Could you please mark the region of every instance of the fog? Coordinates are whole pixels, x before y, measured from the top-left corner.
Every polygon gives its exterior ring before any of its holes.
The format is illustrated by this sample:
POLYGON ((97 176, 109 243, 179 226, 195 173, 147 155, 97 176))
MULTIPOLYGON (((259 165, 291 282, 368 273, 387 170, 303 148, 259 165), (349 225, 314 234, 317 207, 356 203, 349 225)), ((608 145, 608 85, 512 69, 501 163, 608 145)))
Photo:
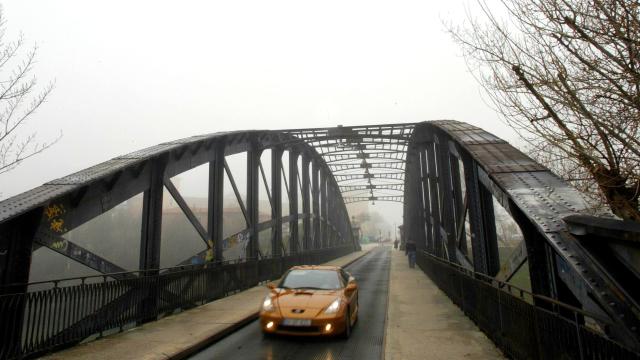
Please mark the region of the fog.
MULTIPOLYGON (((0 197, 6 198, 70 173, 134 150, 182 137, 228 130, 251 129, 271 129, 407 122, 446 118, 470 122, 513 142, 515 136, 483 100, 480 89, 469 72, 459 50, 445 31, 442 21, 463 21, 465 2, 387 1, 328 1, 316 2, 294 1, 112 1, 106 2, 13 0, 2 2, 9 39, 22 31, 28 44, 38 44, 38 61, 35 72, 41 85, 55 80, 55 88, 50 98, 28 122, 25 131, 37 131, 41 141, 53 139, 62 131, 63 137, 53 148, 0 177, 0 197)), ((376 203, 375 208, 390 224, 401 223, 401 207, 397 204, 376 203)), ((189 196, 190 189, 186 182, 183 187, 189 196)))

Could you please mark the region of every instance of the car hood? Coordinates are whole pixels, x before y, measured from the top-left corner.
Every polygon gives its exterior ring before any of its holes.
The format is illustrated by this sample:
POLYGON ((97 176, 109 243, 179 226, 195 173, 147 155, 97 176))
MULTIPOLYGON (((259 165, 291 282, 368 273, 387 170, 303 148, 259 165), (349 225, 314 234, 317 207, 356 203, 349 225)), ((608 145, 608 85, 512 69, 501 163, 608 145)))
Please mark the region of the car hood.
POLYGON ((340 290, 281 290, 276 295, 276 302, 279 307, 284 309, 288 308, 309 309, 322 309, 330 305, 334 300, 340 296, 340 290))

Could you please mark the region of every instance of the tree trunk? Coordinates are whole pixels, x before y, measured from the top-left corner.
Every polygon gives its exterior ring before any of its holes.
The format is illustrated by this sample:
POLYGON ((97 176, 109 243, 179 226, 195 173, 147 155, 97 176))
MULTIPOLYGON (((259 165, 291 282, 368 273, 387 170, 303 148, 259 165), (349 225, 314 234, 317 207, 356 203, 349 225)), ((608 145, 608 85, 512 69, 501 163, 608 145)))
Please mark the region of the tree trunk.
POLYGON ((613 213, 623 219, 640 222, 639 195, 640 182, 632 187, 625 186, 627 178, 619 174, 618 169, 608 169, 603 166, 599 165, 592 170, 594 178, 611 209, 613 213))

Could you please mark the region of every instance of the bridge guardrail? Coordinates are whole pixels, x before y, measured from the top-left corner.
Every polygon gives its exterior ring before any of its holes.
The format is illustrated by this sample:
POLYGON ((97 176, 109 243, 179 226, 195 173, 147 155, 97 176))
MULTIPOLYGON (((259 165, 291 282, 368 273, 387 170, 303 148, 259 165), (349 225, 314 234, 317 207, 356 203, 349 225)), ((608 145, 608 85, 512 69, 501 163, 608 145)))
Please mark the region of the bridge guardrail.
POLYGON ((601 317, 546 297, 534 294, 504 282, 497 281, 493 278, 421 251, 417 255, 417 264, 456 305, 486 333, 488 337, 509 356, 518 359, 640 359, 640 355, 605 336, 599 327, 609 322, 601 317), (537 305, 533 304, 534 298, 537 305))
POLYGON ((31 283, 31 291, 0 295, 0 329, 10 334, 18 332, 8 330, 22 326, 21 339, 3 339, 0 345, 0 359, 21 358, 25 356, 33 356, 73 345, 88 338, 101 336, 125 330, 143 322, 156 319, 218 299, 280 277, 289 267, 299 264, 317 264, 351 253, 353 249, 351 245, 314 250, 280 257, 268 257, 237 262, 211 263, 170 268, 164 271, 150 270, 63 279, 46 282, 31 283), (76 283, 65 287, 65 283, 76 283))

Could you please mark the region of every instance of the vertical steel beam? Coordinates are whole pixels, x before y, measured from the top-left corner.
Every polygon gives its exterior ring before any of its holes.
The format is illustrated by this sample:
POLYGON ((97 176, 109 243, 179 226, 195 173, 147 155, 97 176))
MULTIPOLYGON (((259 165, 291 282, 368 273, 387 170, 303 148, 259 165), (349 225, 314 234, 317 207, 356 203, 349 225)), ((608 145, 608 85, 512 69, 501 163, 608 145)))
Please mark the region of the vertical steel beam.
POLYGON ((472 158, 467 154, 462 154, 465 176, 465 182, 467 190, 469 214, 474 271, 492 276, 498 273, 500 266, 497 247, 497 240, 492 195, 479 181, 479 170, 478 166, 472 158))
POLYGON ((312 196, 313 225, 313 249, 317 249, 320 248, 320 196, 318 166, 319 165, 315 159, 312 165, 312 190, 311 188, 312 196))
POLYGON ((451 167, 449 147, 446 139, 441 138, 438 147, 438 160, 441 202, 442 210, 442 219, 449 219, 441 224, 441 231, 443 235, 443 240, 446 244, 449 261, 458 262, 456 254, 456 233, 455 216, 453 208, 454 204, 454 199, 453 194, 454 190, 451 177, 451 167))
POLYGON ((460 242, 455 245, 465 254, 467 253, 467 249, 465 229, 464 223, 465 221, 464 194, 465 190, 462 187, 461 182, 459 161, 457 156, 451 154, 449 155, 451 174, 451 179, 453 190, 453 208, 455 215, 455 238, 460 242))
POLYGON ((302 196, 303 228, 303 250, 308 250, 312 248, 311 216, 310 195, 309 191, 310 183, 309 171, 310 167, 310 161, 307 155, 303 153, 301 172, 302 170, 302 181, 301 192, 302 196))
POLYGON ((223 237, 223 210, 225 159, 225 144, 223 140, 216 144, 214 151, 214 160, 209 163, 209 176, 208 217, 208 224, 207 231, 209 240, 208 245, 213 247, 213 260, 218 261, 224 260, 222 243, 223 237))
POLYGON ((166 160, 161 158, 151 161, 150 182, 150 188, 143 193, 143 206, 141 235, 139 268, 143 270, 154 269, 158 269, 160 265, 162 213, 164 187, 163 186, 164 169, 166 164, 166 160))
POLYGON ((39 208, 5 223, 0 226, 0 296, 8 288, 4 287, 9 284, 26 284, 29 280, 30 266, 34 239, 35 235, 43 216, 43 209, 39 208))
POLYGON ((293 254, 297 253, 299 248, 298 217, 298 153, 293 150, 289 150, 289 214, 290 218, 289 225, 289 252, 293 254))
POLYGON ((326 248, 328 245, 328 226, 327 221, 328 209, 327 186, 327 175, 325 169, 320 169, 320 189, 321 207, 320 211, 321 223, 321 248, 326 248))
POLYGON ((249 147, 247 154, 247 200, 246 204, 248 217, 249 241, 247 248, 247 258, 257 258, 259 251, 258 227, 259 219, 259 191, 260 171, 259 166, 261 150, 254 138, 249 147))
POLYGON ((331 182, 327 180, 328 199, 329 223, 331 225, 329 229, 329 247, 332 247, 336 245, 336 230, 338 225, 338 221, 336 219, 337 212, 336 205, 337 200, 336 197, 336 189, 331 182))
POLYGON ((485 187, 481 184, 479 184, 480 196, 484 228, 484 240, 487 253, 488 275, 493 276, 499 272, 500 266, 499 256, 497 242, 497 235, 492 193, 485 187))
MULTIPOLYGON (((412 209, 410 197, 411 192, 409 183, 411 176, 409 168, 409 155, 407 155, 407 159, 405 167, 405 182, 403 190, 403 225, 404 233, 407 234, 407 229, 412 225, 411 214, 412 209)), ((407 241, 407 236, 402 236, 400 246, 401 249, 405 249, 407 241)))
POLYGON ((405 228, 406 242, 414 242, 418 251, 425 249, 424 212, 424 208, 422 202, 423 196, 421 192, 420 169, 420 155, 417 146, 411 146, 408 150, 405 170, 406 174, 405 181, 405 190, 406 192, 405 201, 408 205, 405 211, 408 211, 405 222, 405 228))
MULTIPOLYGON (((163 196, 164 189, 163 182, 165 166, 167 162, 166 158, 161 157, 151 161, 150 182, 150 188, 143 193, 143 206, 141 235, 139 268, 142 270, 155 270, 160 269, 162 218, 163 196)), ((157 313, 158 288, 157 287, 151 287, 142 300, 138 308, 143 315, 142 320, 138 323, 142 323, 155 320, 157 313)), ((157 274, 157 271, 146 271, 145 276, 153 276, 157 274)))
POLYGON ((433 229, 431 221, 432 216, 431 213, 430 192, 429 188, 428 173, 426 146, 419 147, 420 156, 421 172, 420 174, 422 189, 424 211, 425 229, 425 234, 426 248, 429 253, 433 253, 434 249, 433 238, 433 229))
MULTIPOLYGON (((27 291, 27 285, 29 278, 30 267, 34 237, 43 217, 43 209, 39 208, 0 225, 0 295, 8 293, 23 293, 27 291), (9 284, 21 284, 17 286, 6 286, 9 284)), ((25 296, 4 303, 11 306, 0 306, 0 318, 3 322, 0 326, 0 338, 3 342, 6 352, 0 356, 13 357, 19 358, 22 346, 22 332, 26 303, 25 296)))
MULTIPOLYGON (((547 245, 547 241, 539 231, 523 213, 516 207, 511 207, 510 212, 523 233, 527 254, 527 260, 529 268, 532 292, 559 300, 571 304, 575 302, 570 298, 559 299, 559 293, 556 282, 556 268, 553 250, 547 245)), ((538 302, 538 305, 544 306, 545 302, 538 302)))
POLYGON ((439 184, 438 179, 440 170, 436 165, 436 157, 435 152, 436 142, 428 142, 426 150, 428 167, 428 176, 430 195, 430 205, 431 212, 430 217, 430 221, 432 225, 433 233, 433 243, 434 253, 436 256, 443 257, 443 245, 444 247, 441 231, 441 215, 440 217, 441 212, 439 190, 439 184))
POLYGON ((328 227, 327 225, 328 231, 328 237, 327 246, 332 248, 334 240, 335 226, 334 216, 335 214, 333 209, 334 197, 333 189, 329 181, 327 181, 327 211, 328 227))
POLYGON ((282 243, 282 174, 281 170, 282 164, 282 156, 283 150, 279 147, 275 147, 271 149, 271 183, 272 205, 272 211, 271 215, 273 224, 271 248, 272 248, 272 256, 277 257, 282 256, 283 252, 282 243))

